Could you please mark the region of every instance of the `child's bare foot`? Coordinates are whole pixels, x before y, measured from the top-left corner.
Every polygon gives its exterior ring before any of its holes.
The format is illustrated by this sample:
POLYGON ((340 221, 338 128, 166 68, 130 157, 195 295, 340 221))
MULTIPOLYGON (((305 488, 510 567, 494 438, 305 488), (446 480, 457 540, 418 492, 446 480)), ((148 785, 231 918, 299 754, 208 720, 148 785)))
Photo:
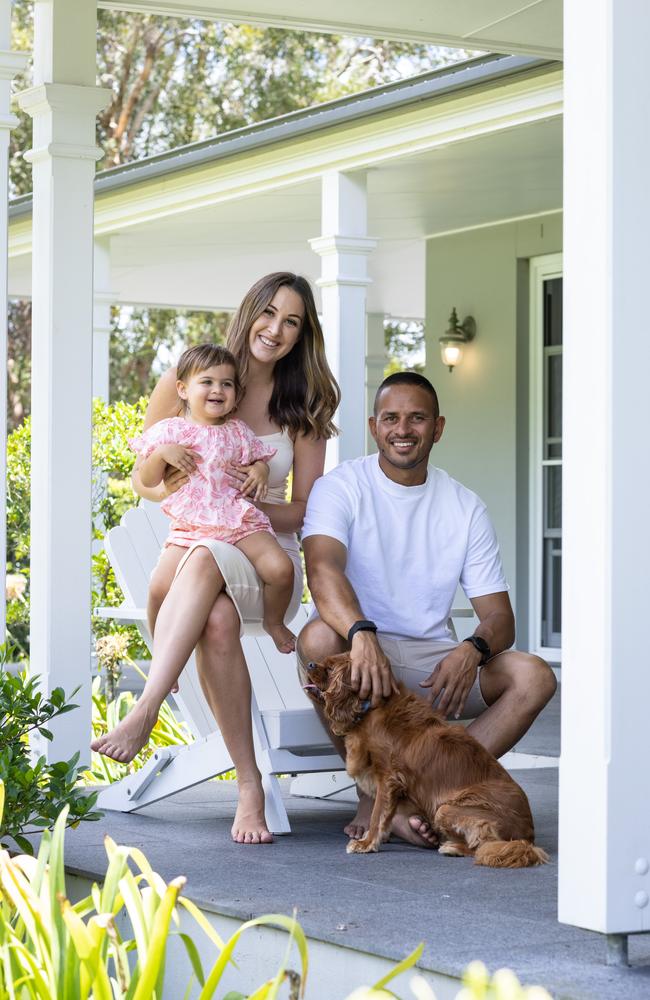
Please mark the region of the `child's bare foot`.
POLYGON ((264 794, 261 782, 249 781, 239 781, 239 801, 231 832, 232 840, 240 844, 261 844, 272 843, 274 838, 267 828, 264 809, 264 794))
POLYGON ((140 709, 137 704, 126 718, 121 722, 109 733, 94 740, 91 744, 91 749, 121 763, 128 763, 134 759, 147 742, 156 721, 156 716, 151 717, 145 708, 140 709))
POLYGON ((283 623, 269 622, 264 619, 263 626, 266 632, 270 635, 279 651, 287 654, 295 651, 296 645, 296 637, 283 623))

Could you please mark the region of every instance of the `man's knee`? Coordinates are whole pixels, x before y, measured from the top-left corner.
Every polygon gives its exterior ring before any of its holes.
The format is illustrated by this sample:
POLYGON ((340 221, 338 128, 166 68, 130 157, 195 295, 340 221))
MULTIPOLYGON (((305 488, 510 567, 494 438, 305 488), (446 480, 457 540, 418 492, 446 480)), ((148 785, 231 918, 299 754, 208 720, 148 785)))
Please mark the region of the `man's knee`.
POLYGON ((511 684, 523 700, 533 703, 539 712, 550 700, 557 690, 557 681, 553 671, 546 661, 534 654, 513 651, 510 655, 509 664, 509 679, 511 684))
POLYGON ((298 659, 303 665, 312 660, 321 660, 328 656, 337 654, 346 650, 347 645, 337 632, 319 618, 315 618, 308 622, 299 633, 297 649, 298 659))

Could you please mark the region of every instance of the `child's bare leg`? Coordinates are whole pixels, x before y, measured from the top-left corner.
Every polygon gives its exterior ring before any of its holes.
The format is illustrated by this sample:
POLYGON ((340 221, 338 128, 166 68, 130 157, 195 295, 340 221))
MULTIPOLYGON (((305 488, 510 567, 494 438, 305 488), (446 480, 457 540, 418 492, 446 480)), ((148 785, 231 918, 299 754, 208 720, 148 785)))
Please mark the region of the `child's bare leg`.
POLYGON ((143 693, 131 712, 112 732, 94 741, 90 748, 123 763, 131 761, 146 743, 155 724, 163 701, 178 678, 202 633, 217 596, 224 587, 224 580, 209 550, 201 545, 190 554, 180 573, 175 579, 160 609, 156 623, 152 661, 143 693))
MULTIPOLYGON (((187 552, 187 548, 176 545, 169 545, 164 548, 159 560, 151 576, 147 597, 147 619, 149 631, 152 638, 158 613, 174 579, 178 564, 187 552)), ((178 692, 178 682, 171 687, 171 693, 178 692)))
POLYGON ((264 584, 263 598, 264 604, 264 628, 273 639, 278 649, 282 652, 289 653, 295 650, 295 635, 284 625, 284 618, 293 592, 294 580, 294 568, 291 560, 271 534, 265 531, 258 531, 235 543, 251 562, 264 584))

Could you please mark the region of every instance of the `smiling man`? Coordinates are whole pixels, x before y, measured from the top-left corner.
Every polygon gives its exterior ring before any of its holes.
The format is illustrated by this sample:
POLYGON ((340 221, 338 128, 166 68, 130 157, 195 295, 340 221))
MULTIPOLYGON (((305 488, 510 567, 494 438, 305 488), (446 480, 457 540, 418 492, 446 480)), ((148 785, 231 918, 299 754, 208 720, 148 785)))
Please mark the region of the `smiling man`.
MULTIPOLYGON (((302 534, 308 580, 317 613, 302 630, 298 643, 299 665, 304 678, 304 663, 350 649, 353 685, 375 706, 391 693, 396 678, 452 719, 471 719, 470 732, 497 757, 518 742, 556 690, 555 674, 541 658, 511 649, 515 635, 513 615, 494 530, 482 500, 442 470, 429 465, 430 452, 446 427, 434 388, 426 378, 412 371, 390 375, 379 388, 369 426, 379 453, 343 463, 316 483, 310 495, 302 534), (449 616, 459 583, 480 619, 473 635, 459 644, 450 626, 449 616)), ((405 808, 394 820, 394 833, 421 846, 432 846, 434 837, 427 824, 405 808)), ((360 792, 359 810, 344 830, 354 838, 364 835, 373 803, 360 792)))

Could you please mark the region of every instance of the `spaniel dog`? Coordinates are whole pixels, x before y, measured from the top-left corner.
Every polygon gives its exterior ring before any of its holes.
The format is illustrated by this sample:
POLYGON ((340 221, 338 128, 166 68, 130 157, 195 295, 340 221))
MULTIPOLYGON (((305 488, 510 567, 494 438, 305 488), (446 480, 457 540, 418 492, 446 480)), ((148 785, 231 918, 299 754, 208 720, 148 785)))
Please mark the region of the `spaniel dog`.
POLYGON ((404 686, 374 709, 351 686, 350 656, 346 652, 308 665, 310 683, 304 686, 311 698, 321 702, 333 733, 345 738, 347 771, 361 789, 375 800, 369 828, 363 839, 349 841, 347 853, 377 852, 388 834, 399 801, 407 801, 414 814, 421 815, 440 840, 439 853, 454 856, 472 855, 476 864, 492 867, 525 867, 547 863, 548 855, 534 844, 534 825, 527 796, 499 762, 460 725, 450 724, 424 700, 408 692, 404 686))

